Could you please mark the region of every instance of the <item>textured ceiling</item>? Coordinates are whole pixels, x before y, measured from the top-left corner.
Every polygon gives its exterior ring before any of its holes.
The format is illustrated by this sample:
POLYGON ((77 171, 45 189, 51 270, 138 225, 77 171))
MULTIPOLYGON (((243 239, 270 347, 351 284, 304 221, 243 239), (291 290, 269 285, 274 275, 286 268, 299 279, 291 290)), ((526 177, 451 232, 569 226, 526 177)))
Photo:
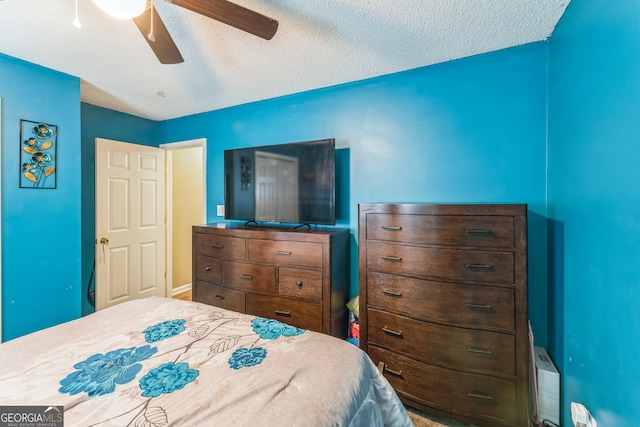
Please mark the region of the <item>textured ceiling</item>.
POLYGON ((279 30, 271 41, 267 41, 161 0, 154 0, 154 4, 186 61, 182 64, 160 65, 132 20, 117 21, 103 13, 89 0, 78 0, 81 30, 71 25, 75 15, 75 0, 0 0, 0 53, 18 58, 81 78, 81 98, 84 102, 154 120, 163 120, 406 70, 546 39, 550 36, 570 0, 235 0, 236 3, 279 21, 279 30))

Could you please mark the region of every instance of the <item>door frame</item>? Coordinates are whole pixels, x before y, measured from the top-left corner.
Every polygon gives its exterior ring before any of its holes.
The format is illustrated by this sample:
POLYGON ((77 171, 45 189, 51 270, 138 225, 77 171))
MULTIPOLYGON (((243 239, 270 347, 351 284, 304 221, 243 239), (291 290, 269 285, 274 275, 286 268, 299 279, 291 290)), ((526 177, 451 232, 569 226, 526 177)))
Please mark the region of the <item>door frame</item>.
MULTIPOLYGON (((174 295, 173 284, 173 262, 172 255, 173 237, 172 233, 173 227, 173 217, 171 208, 173 204, 172 195, 172 170, 171 157, 168 152, 166 158, 167 165, 165 171, 165 188, 166 194, 165 198, 166 208, 166 221, 165 225, 166 229, 166 275, 166 295, 171 298, 174 295)), ((160 144, 159 147, 168 151, 185 148, 202 147, 203 151, 202 166, 203 209, 202 216, 202 224, 207 222, 207 138, 200 138, 198 139, 181 141, 170 143, 160 144)), ((177 293, 182 292, 189 289, 180 289, 177 293)))

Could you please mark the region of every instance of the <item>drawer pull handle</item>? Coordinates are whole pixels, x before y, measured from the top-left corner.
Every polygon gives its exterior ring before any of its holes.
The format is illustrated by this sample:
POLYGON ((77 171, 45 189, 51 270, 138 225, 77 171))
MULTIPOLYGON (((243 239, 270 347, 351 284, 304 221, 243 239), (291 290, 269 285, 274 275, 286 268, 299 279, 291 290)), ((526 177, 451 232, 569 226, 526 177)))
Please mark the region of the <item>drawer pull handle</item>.
POLYGON ((394 262, 401 262, 402 260, 402 258, 401 257, 391 256, 382 256, 381 258, 384 260, 394 262))
POLYGON ((493 353, 494 352, 490 349, 474 347, 468 347, 467 350, 468 352, 472 353, 488 355, 492 355, 493 353))
POLYGON ((290 317, 291 315, 290 311, 287 311, 275 310, 275 314, 279 316, 283 316, 290 317))
POLYGON ((248 280, 253 280, 253 276, 244 274, 242 274, 239 276, 241 279, 248 280))
POLYGON ((485 235, 494 234, 492 230, 484 229, 467 229, 466 232, 467 234, 478 235, 485 235))
POLYGON ((212 248, 217 249, 223 249, 224 246, 219 244, 212 244, 212 248))
POLYGON ((215 295, 215 297, 214 298, 220 301, 222 301, 226 298, 223 296, 219 295, 215 295))
POLYGON ((276 255, 285 256, 289 256, 293 253, 289 251, 276 251, 276 255))
POLYGON ((487 264, 466 264, 466 268, 472 270, 492 270, 494 269, 493 265, 487 264))
POLYGON ((299 288, 297 289, 302 289, 303 285, 302 281, 298 281, 297 280, 296 285, 299 288))
POLYGON ((468 392, 468 397, 486 400, 494 400, 494 396, 493 396, 489 394, 482 393, 468 392))
POLYGON ((402 293, 394 292, 392 291, 382 290, 382 293, 385 295, 393 297, 402 297, 402 293))
POLYGON ((403 378, 403 374, 402 371, 397 371, 390 369, 385 366, 384 369, 383 373, 386 372, 387 372, 390 374, 399 378, 403 378))
POLYGON ((205 266, 205 271, 210 271, 211 269, 210 265, 209 267, 208 265, 206 268, 205 266))
POLYGON ((387 333, 387 334, 402 338, 402 333, 401 331, 397 331, 391 330, 386 327, 384 327, 382 328, 383 332, 387 333))
POLYGON ((400 226, 381 226, 382 229, 386 231, 402 231, 402 227, 400 226))
POLYGON ((493 308, 491 305, 487 304, 480 304, 468 303, 467 306, 468 308, 482 310, 493 310, 493 308))

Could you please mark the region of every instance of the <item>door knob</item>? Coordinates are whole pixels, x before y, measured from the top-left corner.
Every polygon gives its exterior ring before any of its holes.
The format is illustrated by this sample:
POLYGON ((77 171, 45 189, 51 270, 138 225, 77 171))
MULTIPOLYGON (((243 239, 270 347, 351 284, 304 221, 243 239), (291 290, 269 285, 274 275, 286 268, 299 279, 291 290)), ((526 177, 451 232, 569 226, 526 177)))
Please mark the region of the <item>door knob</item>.
POLYGON ((104 237, 100 239, 100 243, 102 244, 106 244, 110 241, 106 238, 104 237))

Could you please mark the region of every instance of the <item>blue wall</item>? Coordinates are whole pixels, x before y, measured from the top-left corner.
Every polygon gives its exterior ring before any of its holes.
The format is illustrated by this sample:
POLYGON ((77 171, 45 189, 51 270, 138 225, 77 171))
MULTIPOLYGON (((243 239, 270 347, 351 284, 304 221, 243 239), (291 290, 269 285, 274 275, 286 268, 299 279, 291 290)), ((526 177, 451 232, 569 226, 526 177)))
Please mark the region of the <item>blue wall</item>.
POLYGON ((5 341, 49 326, 79 317, 81 312, 80 303, 80 215, 81 178, 80 171, 80 79, 31 64, 0 54, 0 95, 3 99, 2 124, 2 270, 2 334, 5 341), (19 188, 20 154, 20 119, 46 122, 58 126, 58 143, 56 164, 57 189, 31 189, 19 188))
POLYGON ((382 77, 166 121, 160 124, 160 139, 162 143, 207 137, 208 221, 217 221, 215 205, 223 203, 223 149, 335 137, 338 150, 337 167, 339 226, 349 227, 352 233, 351 262, 351 295, 357 295, 357 204, 372 202, 461 202, 528 203, 530 212, 530 314, 538 342, 546 346, 547 327, 546 258, 546 122, 547 45, 543 42, 382 77))
POLYGON ((549 201, 551 264, 558 266, 551 277, 551 301, 554 305, 551 323, 550 349, 563 375, 563 393, 564 425, 572 425, 568 409, 571 401, 581 402, 591 410, 601 427, 634 427, 640 424, 640 366, 637 362, 640 346, 640 223, 638 196, 640 192, 640 3, 636 0, 573 0, 550 40, 549 115, 549 201))
POLYGON ((573 0, 548 43, 538 43, 387 76, 157 123, 79 103, 79 79, 0 55, 0 97, 4 97, 2 178, 3 216, 3 333, 6 340, 80 315, 93 256, 94 137, 150 144, 207 137, 209 221, 217 221, 214 206, 223 202, 222 157, 223 149, 331 137, 338 143, 339 226, 352 228, 352 295, 357 292, 357 204, 363 202, 516 202, 529 204, 530 315, 538 345, 547 346, 562 373, 563 425, 570 426, 569 401, 586 403, 603 427, 635 427, 640 411, 635 395, 640 383, 640 369, 634 358, 640 351, 639 279, 640 227, 634 195, 639 194, 640 88, 640 6, 636 0, 573 0), (49 121, 60 126, 60 166, 57 190, 18 190, 18 123, 21 118, 49 121), (33 194, 39 195, 35 211, 33 194))
POLYGON ((153 121, 95 106, 82 102, 81 107, 82 137, 82 254, 82 281, 84 288, 82 296, 82 315, 93 312, 94 308, 89 304, 86 294, 90 283, 92 289, 95 284, 95 277, 91 277, 95 253, 95 149, 95 139, 100 138, 151 146, 158 146, 158 123, 153 121))

